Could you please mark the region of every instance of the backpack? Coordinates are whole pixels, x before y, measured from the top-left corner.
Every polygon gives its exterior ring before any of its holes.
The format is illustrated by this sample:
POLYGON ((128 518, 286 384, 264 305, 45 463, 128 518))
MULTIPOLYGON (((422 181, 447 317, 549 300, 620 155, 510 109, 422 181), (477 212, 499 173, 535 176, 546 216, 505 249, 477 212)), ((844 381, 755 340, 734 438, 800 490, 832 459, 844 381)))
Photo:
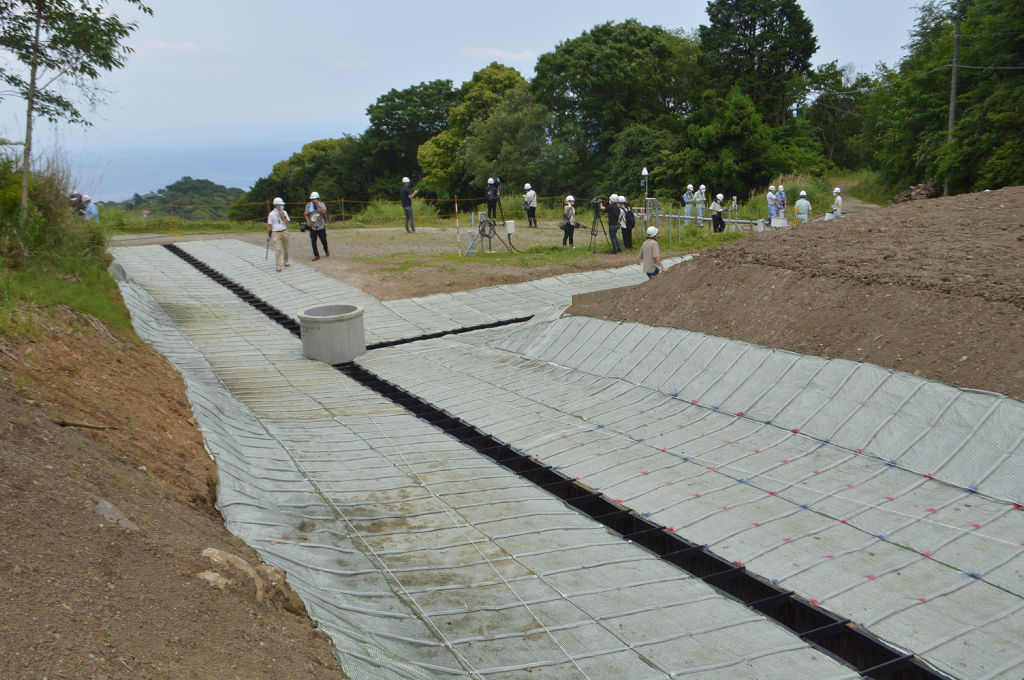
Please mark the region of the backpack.
POLYGON ((628 229, 633 229, 636 225, 636 221, 635 216, 632 210, 628 208, 624 210, 626 227, 628 229))

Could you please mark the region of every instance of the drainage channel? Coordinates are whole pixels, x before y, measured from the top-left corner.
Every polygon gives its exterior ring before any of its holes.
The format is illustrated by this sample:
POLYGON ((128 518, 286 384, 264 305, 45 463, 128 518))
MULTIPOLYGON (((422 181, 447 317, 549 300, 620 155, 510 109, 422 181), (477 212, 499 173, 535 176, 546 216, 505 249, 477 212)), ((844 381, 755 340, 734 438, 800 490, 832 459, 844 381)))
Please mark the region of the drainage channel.
MULTIPOLYGON (((602 494, 532 458, 354 363, 350 362, 333 366, 347 376, 388 399, 540 488, 558 497, 571 507, 595 520, 620 536, 705 582, 725 596, 742 603, 791 630, 802 640, 855 668, 862 676, 876 680, 950 680, 946 676, 929 667, 914 655, 893 648, 850 621, 812 604, 733 563, 616 503, 602 494)), ((301 333, 298 323, 251 292, 173 244, 167 244, 166 248, 297 336, 301 333)), ((370 349, 521 322, 533 317, 520 318, 366 346, 370 349)))

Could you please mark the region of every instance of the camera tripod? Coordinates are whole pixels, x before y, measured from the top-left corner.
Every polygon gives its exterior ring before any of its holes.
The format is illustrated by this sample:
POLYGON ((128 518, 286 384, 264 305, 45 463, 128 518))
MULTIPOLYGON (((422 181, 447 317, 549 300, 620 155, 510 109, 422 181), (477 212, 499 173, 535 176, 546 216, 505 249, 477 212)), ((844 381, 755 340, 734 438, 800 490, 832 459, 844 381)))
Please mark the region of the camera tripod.
POLYGON ((610 240, 600 211, 595 209, 593 214, 592 223, 590 231, 590 248, 595 255, 597 251, 598 233, 599 235, 598 227, 604 234, 606 240, 610 245, 610 240))
POLYGON ((488 245, 486 252, 493 253, 493 239, 497 238, 506 248, 510 253, 513 252, 513 247, 500 235, 496 229, 496 222, 488 218, 481 218, 476 232, 471 234, 468 247, 464 255, 468 255, 473 249, 475 242, 480 250, 482 241, 486 237, 488 245))

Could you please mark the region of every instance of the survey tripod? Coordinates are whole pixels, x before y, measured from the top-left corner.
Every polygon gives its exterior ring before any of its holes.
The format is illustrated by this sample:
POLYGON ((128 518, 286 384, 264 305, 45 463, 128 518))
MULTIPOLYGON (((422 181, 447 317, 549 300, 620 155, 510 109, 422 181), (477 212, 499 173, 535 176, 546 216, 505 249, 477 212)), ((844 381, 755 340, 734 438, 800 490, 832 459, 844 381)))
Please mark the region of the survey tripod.
MULTIPOLYGON (((496 227, 499 222, 497 220, 481 216, 479 220, 479 227, 473 232, 471 232, 469 244, 464 255, 467 255, 472 252, 475 244, 479 252, 485 252, 481 250, 483 239, 487 239, 487 248, 486 252, 493 253, 493 239, 498 239, 501 244, 505 246, 510 253, 516 250, 511 244, 511 238, 506 239, 497 231, 496 227)), ((497 207, 500 214, 500 225, 506 225, 501 204, 499 200, 497 207)))
POLYGON ((597 249, 599 229, 604 235, 606 242, 610 245, 611 242, 604 224, 601 209, 597 205, 593 205, 593 214, 592 223, 590 231, 590 250, 596 255, 597 249))

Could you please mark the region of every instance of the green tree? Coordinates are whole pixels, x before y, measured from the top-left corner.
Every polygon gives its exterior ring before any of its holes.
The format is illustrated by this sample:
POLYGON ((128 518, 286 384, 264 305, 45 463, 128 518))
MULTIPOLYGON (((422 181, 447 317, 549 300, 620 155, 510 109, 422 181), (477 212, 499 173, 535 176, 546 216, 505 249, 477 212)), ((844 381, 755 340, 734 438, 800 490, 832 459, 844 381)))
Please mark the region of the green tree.
POLYGON ((831 163, 846 168, 860 167, 870 162, 855 141, 862 130, 863 118, 858 108, 869 97, 865 91, 874 83, 868 75, 855 73, 853 64, 840 68, 835 60, 816 68, 807 78, 807 87, 813 98, 811 102, 800 107, 799 114, 812 128, 824 154, 831 163))
POLYGON ((389 186, 386 195, 391 196, 399 185, 402 175, 418 176, 416 161, 418 148, 423 143, 446 128, 449 112, 457 102, 457 95, 450 80, 436 80, 409 87, 403 90, 392 90, 381 96, 366 109, 370 123, 361 140, 369 157, 369 164, 379 179, 374 184, 373 192, 381 192, 389 186))
POLYGON ((634 124, 620 132, 611 148, 602 183, 597 193, 604 195, 624 192, 628 196, 643 195, 640 186, 642 169, 646 167, 649 172, 649 188, 652 195, 659 189, 665 189, 662 179, 667 179, 662 171, 663 150, 679 149, 683 143, 680 135, 664 128, 640 124, 634 124))
POLYGON ((690 110, 697 79, 697 45, 693 40, 658 27, 646 26, 631 19, 617 24, 609 22, 595 26, 578 37, 558 44, 554 51, 539 56, 531 86, 537 101, 553 112, 558 132, 579 154, 581 165, 575 172, 584 189, 591 191, 602 178, 602 166, 618 134, 631 124, 652 124, 667 115, 685 114, 690 110))
POLYGON ((771 163, 772 130, 764 121, 750 98, 735 87, 723 98, 710 90, 703 92, 701 108, 688 118, 683 145, 680 151, 668 150, 662 151, 664 171, 667 182, 679 185, 704 183, 713 194, 719 192, 729 195, 741 195, 750 189, 767 183, 775 171, 771 163))
POLYGON ((736 86, 753 101, 758 111, 776 126, 785 120, 787 109, 796 101, 802 76, 811 72, 810 60, 818 47, 812 24, 795 0, 709 0, 707 7, 710 25, 701 25, 698 30, 700 41, 700 62, 709 80, 723 93, 736 86))
MULTIPOLYGON (((101 100, 103 91, 95 85, 103 72, 122 68, 132 50, 123 43, 138 26, 134 21, 125 22, 115 13, 108 12, 106 1, 68 0, 4 0, 0 5, 0 47, 14 56, 21 69, 0 71, 0 77, 26 102, 26 128, 23 151, 22 182, 19 223, 23 227, 27 218, 31 164, 33 122, 38 115, 54 122, 65 120, 72 123, 89 124, 75 102, 63 93, 68 89, 75 90, 93 107, 101 100)), ((139 0, 125 1, 149 16, 153 11, 139 0)))

